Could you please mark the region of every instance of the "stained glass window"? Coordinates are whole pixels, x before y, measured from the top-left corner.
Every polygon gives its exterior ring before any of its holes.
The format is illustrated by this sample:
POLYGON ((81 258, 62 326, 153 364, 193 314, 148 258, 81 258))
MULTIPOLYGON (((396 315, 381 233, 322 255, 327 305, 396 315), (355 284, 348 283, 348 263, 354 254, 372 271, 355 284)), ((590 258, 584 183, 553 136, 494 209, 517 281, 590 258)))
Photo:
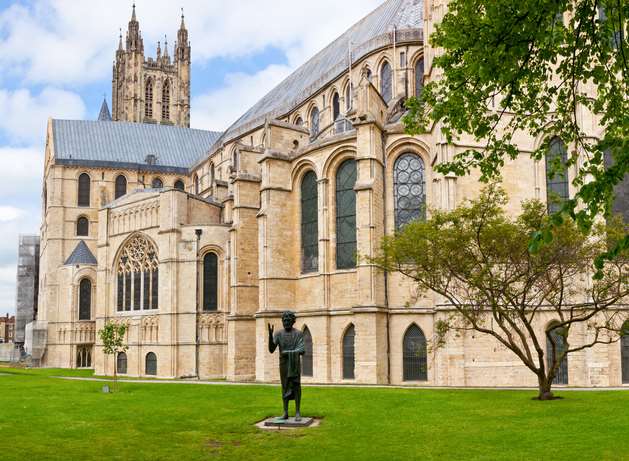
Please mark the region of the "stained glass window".
POLYGON ((549 152, 546 156, 546 167, 547 205, 549 214, 560 210, 563 202, 569 198, 567 159, 567 150, 564 143, 557 136, 551 140, 549 152))
POLYGON ((81 217, 77 220, 77 224, 76 235, 79 236, 88 236, 89 234, 89 222, 87 218, 85 217, 81 217))
POLYGON ((412 153, 405 153, 398 157, 394 165, 394 186, 395 225, 397 229, 414 220, 425 218, 426 197, 425 192, 425 170, 424 163, 419 155, 412 153))
POLYGON ((185 186, 182 180, 177 180, 174 184, 174 188, 178 190, 183 191, 185 190, 185 186))
POLYGON ((159 177, 158 179, 157 177, 152 180, 152 188, 155 189, 159 189, 163 188, 163 182, 159 177))
POLYGON ((120 175, 116 177, 115 184, 115 199, 117 199, 127 194, 127 180, 125 176, 124 175, 120 175))
POLYGON ((127 372, 127 356, 125 352, 119 352, 117 355, 117 373, 122 374, 126 374, 127 372))
POLYGON ((210 252, 205 255, 203 262, 203 311, 216 311, 218 307, 218 256, 214 253, 210 252))
POLYGON ((79 176, 78 183, 78 207, 90 207, 90 199, 91 179, 87 173, 84 173, 79 176))
POLYGON ((146 355, 145 362, 145 374, 148 375, 157 375, 157 359, 155 353, 151 352, 150 352, 146 355))
POLYGON ((337 120, 340 114, 340 99, 339 94, 335 92, 333 98, 333 105, 332 103, 333 109, 333 121, 337 120))
POLYGON ((355 379, 355 330, 353 325, 350 325, 346 331, 343 340, 343 379, 355 379))
POLYGON ((422 331, 417 325, 414 324, 409 327, 404 336, 403 343, 403 377, 404 381, 423 381, 427 380, 427 345, 425 336, 422 331))
POLYGON ((336 177, 336 265, 338 269, 355 268, 356 260, 357 241, 356 236, 356 193, 354 189, 357 177, 356 163, 355 160, 351 159, 342 163, 337 172, 336 177))
POLYGON ((313 138, 317 136, 319 132, 320 126, 320 118, 319 109, 316 107, 312 109, 310 120, 310 130, 311 138, 313 138))
POLYGON ((80 281, 79 288, 79 320, 91 320, 91 305, 92 285, 89 279, 85 278, 80 281))
POLYGON ((415 96, 420 97, 423 90, 424 82, 424 61, 422 57, 416 62, 415 69, 415 96))
POLYGON ((380 74, 380 92, 383 99, 387 104, 392 98, 392 73, 390 64, 386 61, 382 66, 380 74))
POLYGON ((117 271, 118 275, 117 280, 118 285, 117 290, 118 296, 117 311, 127 311, 145 309, 158 309, 158 269, 159 263, 154 245, 145 237, 141 235, 136 235, 126 243, 120 253, 117 271))
POLYGON ((318 200, 316 175, 313 171, 309 171, 304 176, 301 185, 301 228, 302 272, 314 272, 318 270, 318 200))

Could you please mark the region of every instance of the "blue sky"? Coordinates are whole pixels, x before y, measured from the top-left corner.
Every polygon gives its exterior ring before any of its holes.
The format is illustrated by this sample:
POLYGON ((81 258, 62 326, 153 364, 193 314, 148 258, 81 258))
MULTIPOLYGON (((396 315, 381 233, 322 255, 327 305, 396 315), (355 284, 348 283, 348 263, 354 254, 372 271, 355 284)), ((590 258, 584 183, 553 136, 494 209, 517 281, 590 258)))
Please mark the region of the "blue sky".
MULTIPOLYGON (((0 236, 0 314, 14 313, 18 234, 37 233, 41 219, 40 202, 46 122, 48 118, 95 119, 105 94, 109 103, 111 92, 111 69, 120 27, 125 32, 131 13, 132 0, 14 0, 0 0, 0 236)), ((297 67, 379 5, 383 0, 309 0, 137 0, 136 5, 147 56, 154 56, 157 43, 167 35, 171 54, 183 6, 192 49, 192 82, 191 125, 195 128, 222 130, 297 67)))

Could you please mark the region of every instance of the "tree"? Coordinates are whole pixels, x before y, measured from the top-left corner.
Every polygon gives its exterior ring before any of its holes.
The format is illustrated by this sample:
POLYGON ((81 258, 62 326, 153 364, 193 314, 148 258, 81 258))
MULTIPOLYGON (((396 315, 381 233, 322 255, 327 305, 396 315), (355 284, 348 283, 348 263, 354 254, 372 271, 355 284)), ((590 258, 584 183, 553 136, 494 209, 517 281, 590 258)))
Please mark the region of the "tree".
POLYGON ((107 321, 102 329, 98 333, 103 345, 103 352, 107 355, 114 355, 114 388, 117 389, 117 363, 116 359, 118 354, 127 350, 128 346, 124 344, 124 339, 127 329, 127 324, 117 324, 111 321, 107 321))
POLYGON ((384 237, 381 254, 372 261, 385 270, 399 272, 413 279, 420 294, 433 293, 445 300, 447 319, 437 321, 433 347, 441 347, 451 332, 474 330, 492 337, 516 355, 537 377, 540 400, 553 399, 551 386, 566 355, 600 344, 609 344, 619 340, 625 318, 614 307, 629 295, 629 254, 625 252, 602 266, 602 277, 594 281, 588 274, 593 260, 607 245, 611 245, 627 231, 618 219, 608 226, 596 225, 590 237, 586 237, 570 219, 557 225, 556 236, 537 252, 530 252, 528 246, 529 237, 548 220, 545 205, 538 201, 523 202, 521 214, 515 219, 507 217, 503 207, 507 202, 506 194, 494 184, 485 188, 477 200, 465 202, 453 211, 433 211, 429 220, 410 222, 395 235, 384 237), (587 333, 581 340, 574 337, 579 324, 587 333), (560 347, 558 336, 564 338, 560 347), (546 350, 547 339, 551 350, 546 350))
MULTIPOLYGON (((419 99, 412 98, 407 104, 409 111, 404 120, 408 133, 417 134, 438 127, 450 142, 464 134, 470 135, 484 145, 483 149, 469 149, 437 167, 438 172, 464 175, 477 168, 486 183, 497 177, 507 158, 515 158, 520 151, 513 138, 517 132, 545 141, 530 154, 539 161, 549 152, 551 138, 558 136, 571 150, 566 166, 577 165, 578 171, 573 183, 577 190, 573 198, 564 202, 558 213, 570 216, 584 233, 589 232, 600 215, 609 216, 615 186, 622 182, 629 169, 629 43, 625 32, 629 15, 629 1, 618 0, 449 0, 447 13, 430 38, 433 47, 442 51, 433 61, 435 80, 426 85, 419 99), (588 114, 605 129, 601 139, 594 138, 584 125, 592 125, 588 114)), ((557 217, 533 236, 532 250, 555 235, 562 218, 557 217)), ((596 261, 597 268, 629 247, 629 235, 625 234, 613 248, 606 249, 596 261)))

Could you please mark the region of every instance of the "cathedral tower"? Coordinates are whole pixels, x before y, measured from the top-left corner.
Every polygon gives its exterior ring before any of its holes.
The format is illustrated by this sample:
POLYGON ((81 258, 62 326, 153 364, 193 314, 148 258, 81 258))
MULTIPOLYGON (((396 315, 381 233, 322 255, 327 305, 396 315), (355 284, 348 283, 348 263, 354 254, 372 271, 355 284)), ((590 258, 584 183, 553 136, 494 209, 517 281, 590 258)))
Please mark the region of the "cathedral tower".
POLYGON ((165 38, 163 51, 160 41, 157 43, 156 58, 145 58, 144 45, 134 4, 131 19, 128 24, 125 46, 121 32, 115 61, 113 67, 112 90, 112 117, 114 121, 123 121, 174 125, 184 127, 190 127, 190 59, 191 51, 182 11, 181 22, 174 48, 174 62, 169 55, 167 38, 165 38))

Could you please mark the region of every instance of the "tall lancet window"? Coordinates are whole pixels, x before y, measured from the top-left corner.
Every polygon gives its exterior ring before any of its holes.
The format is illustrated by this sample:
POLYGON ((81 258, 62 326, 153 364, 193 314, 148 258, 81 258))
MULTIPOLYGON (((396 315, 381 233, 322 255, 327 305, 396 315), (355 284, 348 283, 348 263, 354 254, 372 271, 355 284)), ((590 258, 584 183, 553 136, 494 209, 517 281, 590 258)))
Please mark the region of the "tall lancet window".
POLYGON ((337 120, 340 114, 340 99, 339 95, 336 91, 332 99, 333 103, 332 105, 333 109, 333 121, 337 120))
POLYGON ((419 98, 423 90, 424 84, 424 60, 425 59, 421 58, 417 60, 415 67, 415 96, 419 98))
POLYGON ((348 269, 356 266, 357 235, 356 230, 356 193, 354 189, 357 177, 356 161, 352 158, 342 163, 337 172, 336 177, 336 265, 338 269, 348 269))
POLYGON ((380 92, 383 99, 387 104, 392 98, 392 72, 390 64, 386 61, 382 66, 380 74, 380 92))
POLYGON ((166 80, 163 87, 162 94, 162 120, 170 120, 170 81, 166 80))
POLYGON ((567 150, 565 145, 560 138, 556 137, 551 140, 549 152, 546 156, 546 167, 547 205, 549 213, 554 213, 560 210, 563 202, 569 198, 568 174, 567 161, 567 150))
POLYGON ((146 82, 145 91, 145 117, 149 118, 153 118, 153 80, 149 78, 146 82))
POLYGON ((318 205, 317 182, 316 175, 312 170, 304 175, 301 185, 301 236, 302 258, 302 272, 306 273, 311 272, 316 272, 318 269, 318 205))
POLYGON ((315 106, 312 110, 310 118, 310 134, 313 139, 319 134, 320 124, 320 116, 319 109, 315 106))
POLYGON ((158 309, 158 277, 159 263, 156 248, 147 238, 141 235, 137 235, 129 240, 120 252, 117 268, 117 311, 132 311, 158 309))

